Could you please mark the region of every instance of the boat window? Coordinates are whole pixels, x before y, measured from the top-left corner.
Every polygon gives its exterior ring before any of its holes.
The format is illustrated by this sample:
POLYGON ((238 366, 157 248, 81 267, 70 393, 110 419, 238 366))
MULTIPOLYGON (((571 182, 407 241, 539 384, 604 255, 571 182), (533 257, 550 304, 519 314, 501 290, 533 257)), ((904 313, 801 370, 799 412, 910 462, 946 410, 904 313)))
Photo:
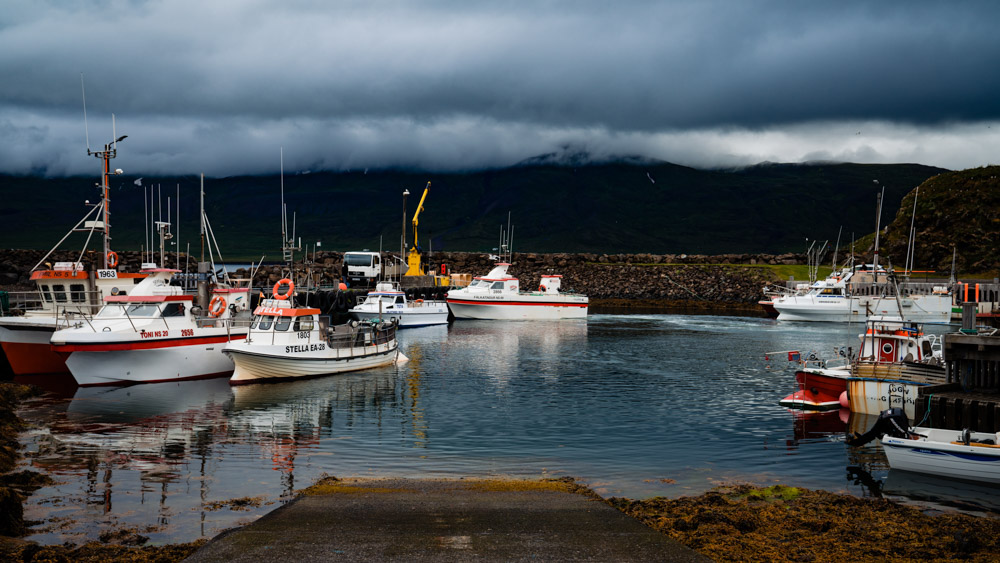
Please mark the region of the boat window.
POLYGON ((297 332, 300 331, 312 331, 314 323, 312 315, 307 317, 297 317, 294 323, 293 330, 297 332))
POLYGON ((43 296, 43 300, 48 302, 52 302, 53 300, 50 290, 49 285, 45 284, 41 286, 43 296))
POLYGON ((273 317, 269 316, 261 316, 259 325, 259 329, 265 331, 270 330, 273 321, 273 317))
POLYGON ((933 355, 932 344, 927 340, 922 340, 921 345, 922 355, 927 358, 929 358, 933 355))
POLYGON ((184 315, 185 307, 183 303, 168 303, 163 309, 162 317, 183 317, 184 315))
POLYGON ((404 300, 402 296, 397 296, 395 299, 395 303, 398 304, 403 304, 404 302, 404 300))
POLYGON ((259 316, 254 316, 251 323, 250 328, 251 330, 255 330, 261 317, 259 316))
POLYGON ((123 307, 119 305, 106 304, 98 313, 97 317, 111 318, 123 316, 123 307))
POLYGON ((127 307, 127 315, 131 317, 154 317, 158 315, 159 311, 158 307, 154 304, 146 303, 142 303, 138 304, 134 304, 127 307))
POLYGON ((83 284, 70 284, 71 298, 71 302, 86 302, 85 288, 83 284))
POLYGON ((504 282, 500 281, 496 281, 498 282, 493 282, 492 286, 492 289, 503 289, 504 287, 504 282))
POLYGON ((275 327, 274 327, 276 331, 287 331, 291 324, 291 317, 287 316, 281 316, 275 323, 275 327))
POLYGON ((56 284, 52 286, 53 288, 53 292, 55 297, 55 301, 60 302, 66 302, 67 298, 65 290, 65 286, 61 284, 56 284))

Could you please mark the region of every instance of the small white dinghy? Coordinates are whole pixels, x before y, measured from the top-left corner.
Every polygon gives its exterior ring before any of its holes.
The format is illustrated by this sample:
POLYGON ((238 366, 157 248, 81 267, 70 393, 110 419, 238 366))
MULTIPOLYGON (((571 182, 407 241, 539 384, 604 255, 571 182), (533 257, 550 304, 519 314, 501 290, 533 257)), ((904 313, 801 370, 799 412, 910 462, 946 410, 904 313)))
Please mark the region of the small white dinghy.
POLYGON ((229 382, 233 385, 310 377, 367 369, 405 361, 405 357, 398 351, 395 323, 356 321, 341 325, 330 326, 328 316, 320 316, 320 309, 293 306, 294 283, 284 278, 275 285, 273 298, 262 301, 255 311, 246 340, 230 343, 222 351, 233 360, 236 368, 229 382), (277 290, 284 284, 290 287, 286 293, 280 295, 277 290))
POLYGON ((850 436, 847 441, 849 445, 858 446, 879 437, 891 469, 927 474, 969 481, 1000 484, 1000 433, 991 433, 918 427, 909 427, 907 417, 900 408, 892 408, 882 412, 873 427, 866 434, 850 436))

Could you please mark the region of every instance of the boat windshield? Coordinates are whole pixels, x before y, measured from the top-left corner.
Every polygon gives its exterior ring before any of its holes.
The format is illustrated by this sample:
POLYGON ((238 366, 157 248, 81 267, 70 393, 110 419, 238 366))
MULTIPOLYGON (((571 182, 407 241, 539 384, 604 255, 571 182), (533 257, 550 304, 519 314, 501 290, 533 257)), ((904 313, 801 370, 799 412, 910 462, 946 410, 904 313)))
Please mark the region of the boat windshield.
POLYGON ((490 285, 488 281, 482 280, 475 280, 470 283, 468 287, 487 287, 490 285))
POLYGON ((127 316, 132 317, 145 317, 149 318, 159 316, 159 307, 155 304, 147 304, 142 303, 138 304, 132 304, 125 306, 114 304, 106 304, 97 315, 98 318, 110 318, 127 316))
POLYGON ((275 323, 275 331, 287 331, 291 323, 291 317, 287 316, 281 316, 275 323))

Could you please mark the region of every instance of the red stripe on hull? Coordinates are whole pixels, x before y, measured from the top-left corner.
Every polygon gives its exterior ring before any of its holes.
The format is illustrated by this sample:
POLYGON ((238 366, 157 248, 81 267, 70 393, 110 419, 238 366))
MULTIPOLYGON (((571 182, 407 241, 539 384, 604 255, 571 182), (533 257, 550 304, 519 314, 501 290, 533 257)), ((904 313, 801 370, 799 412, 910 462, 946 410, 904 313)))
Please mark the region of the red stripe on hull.
POLYGON ((4 342, 0 344, 3 348, 14 375, 59 374, 70 372, 65 363, 66 356, 54 353, 48 344, 4 342))
POLYGON ((586 303, 565 303, 543 302, 539 303, 531 302, 497 301, 477 301, 467 300, 447 299, 447 303, 451 304, 470 305, 506 305, 529 306, 569 307, 576 307, 585 308, 589 305, 586 303))
POLYGON ((195 337, 175 339, 125 342, 104 344, 74 344, 52 345, 52 349, 60 353, 83 352, 98 352, 132 350, 142 350, 168 348, 183 346, 203 345, 225 343, 245 339, 247 335, 231 335, 233 336, 195 337))

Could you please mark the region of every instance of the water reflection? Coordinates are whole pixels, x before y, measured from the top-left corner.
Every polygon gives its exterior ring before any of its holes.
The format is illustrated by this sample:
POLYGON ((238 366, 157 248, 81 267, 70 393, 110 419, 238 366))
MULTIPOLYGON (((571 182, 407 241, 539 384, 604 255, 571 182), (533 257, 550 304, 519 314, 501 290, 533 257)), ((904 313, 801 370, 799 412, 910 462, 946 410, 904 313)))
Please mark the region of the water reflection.
POLYGON ((879 445, 848 449, 841 438, 846 431, 864 431, 873 420, 836 413, 806 414, 781 408, 777 402, 794 386, 793 369, 762 359, 767 350, 830 348, 847 340, 858 328, 800 326, 753 318, 655 315, 595 315, 584 321, 512 322, 467 321, 400 332, 400 348, 411 360, 397 366, 310 380, 230 387, 225 379, 112 388, 76 388, 61 392, 53 380, 52 394, 29 405, 22 414, 34 429, 24 436, 26 466, 53 475, 57 483, 33 493, 26 505, 26 519, 39 521, 28 538, 46 543, 93 540, 101 530, 121 525, 136 526, 153 541, 191 541, 257 517, 324 474, 347 476, 450 477, 503 475, 531 477, 572 475, 606 496, 693 495, 726 481, 780 482, 863 495, 862 485, 845 480, 844 466, 857 465, 883 481, 887 470, 879 445), (217 502, 259 496, 263 504, 246 512, 216 507, 217 502))

